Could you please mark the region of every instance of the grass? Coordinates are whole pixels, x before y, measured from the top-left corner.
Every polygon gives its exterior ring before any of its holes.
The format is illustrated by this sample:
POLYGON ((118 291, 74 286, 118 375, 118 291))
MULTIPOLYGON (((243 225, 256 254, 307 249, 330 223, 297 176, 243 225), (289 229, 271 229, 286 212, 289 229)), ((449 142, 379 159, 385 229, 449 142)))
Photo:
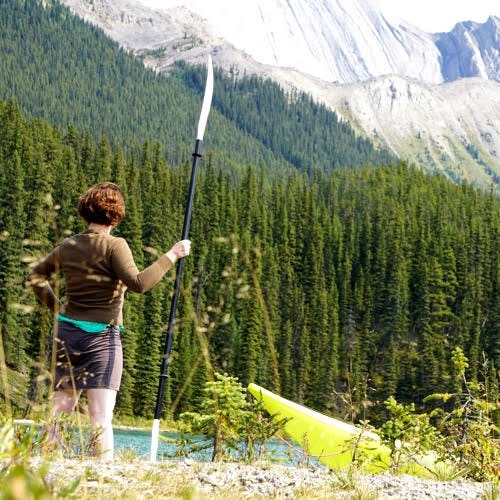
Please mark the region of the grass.
POLYGON ((486 485, 482 498, 482 500, 499 500, 500 498, 500 485, 498 484, 490 483, 486 485))
POLYGON ((461 478, 465 476, 466 472, 465 470, 461 468, 456 464, 448 462, 436 462, 430 467, 428 469, 434 479, 438 481, 452 481, 461 478))
MULTIPOLYGON (((42 452, 43 445, 29 429, 16 433, 12 424, 7 421, 0 428, 0 498, 23 499, 104 499, 108 500, 149 499, 232 500, 252 498, 258 499, 262 498, 327 499, 374 500, 382 497, 370 477, 353 470, 332 472, 326 469, 305 468, 299 473, 291 467, 276 465, 245 465, 241 463, 222 463, 183 461, 147 462, 134 456, 135 451, 126 450, 118 454, 114 462, 102 462, 76 454, 71 458, 63 458, 57 453, 42 452)), ((498 485, 485 485, 483 500, 498 500, 498 485)), ((458 471, 444 468, 438 474, 443 481, 451 481, 458 471)))
MULTIPOLYGON (((89 464, 82 460, 67 460, 54 462, 50 476, 45 479, 56 494, 54 498, 60 498, 60 492, 67 488, 68 477, 81 478, 70 498, 104 498, 108 500, 146 498, 199 499, 228 499, 248 498, 249 491, 245 491, 245 482, 241 483, 233 473, 233 467, 241 467, 241 465, 219 464, 204 464, 193 467, 180 463, 157 462, 153 464, 137 460, 126 463, 118 462, 111 464, 89 464), (225 475, 226 480, 220 479, 225 475)), ((288 492, 292 490, 293 498, 327 498, 333 489, 326 483, 326 485, 287 487, 288 492)), ((281 498, 281 492, 258 495, 252 495, 252 498, 281 498)), ((254 468, 255 483, 261 485, 259 468, 254 468)), ((246 479, 247 484, 253 481, 252 477, 246 479)))

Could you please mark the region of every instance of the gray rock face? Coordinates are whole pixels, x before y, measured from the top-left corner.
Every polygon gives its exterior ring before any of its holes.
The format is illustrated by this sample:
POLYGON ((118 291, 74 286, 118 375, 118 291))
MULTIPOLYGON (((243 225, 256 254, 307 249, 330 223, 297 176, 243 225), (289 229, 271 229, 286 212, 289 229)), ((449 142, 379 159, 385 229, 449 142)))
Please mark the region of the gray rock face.
POLYGON ((102 27, 107 34, 129 50, 136 51, 160 49, 166 57, 191 59, 198 46, 219 47, 222 51, 235 49, 249 56, 258 63, 283 68, 291 68, 328 82, 353 83, 384 75, 396 74, 432 84, 453 81, 461 78, 474 77, 500 81, 500 18, 492 16, 483 24, 468 21, 458 23, 450 33, 429 34, 401 21, 390 21, 368 0, 269 0, 265 2, 228 0, 164 0, 162 9, 151 9, 135 0, 63 0, 75 13, 102 27))
POLYGON ((500 18, 491 16, 486 23, 481 24, 468 21, 457 24, 451 32, 435 34, 435 43, 439 50, 441 55, 442 74, 445 81, 450 82, 460 78, 475 77, 500 81, 500 18))
POLYGON ((284 68, 291 68, 330 82, 352 83, 387 74, 399 74, 431 83, 442 83, 438 50, 431 35, 410 26, 392 24, 367 0, 280 0, 252 1, 218 0, 209 2, 197 0, 165 0, 162 10, 152 10, 136 1, 102 0, 62 0, 77 14, 99 25, 113 38, 119 41, 124 47, 136 50, 156 47, 173 48, 185 50, 190 48, 186 41, 207 42, 213 46, 216 39, 219 45, 230 44, 259 63, 284 68))

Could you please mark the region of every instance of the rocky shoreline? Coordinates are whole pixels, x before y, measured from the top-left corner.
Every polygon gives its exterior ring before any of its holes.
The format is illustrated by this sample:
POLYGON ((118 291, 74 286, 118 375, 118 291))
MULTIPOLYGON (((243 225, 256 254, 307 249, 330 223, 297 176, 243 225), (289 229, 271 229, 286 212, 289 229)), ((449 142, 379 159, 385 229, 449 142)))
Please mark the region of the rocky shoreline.
POLYGON ((384 474, 365 475, 334 472, 322 467, 294 467, 264 463, 256 465, 246 465, 238 463, 217 463, 197 462, 190 460, 157 462, 153 463, 139 459, 106 463, 89 459, 81 460, 60 459, 50 463, 47 481, 53 484, 62 484, 72 478, 81 477, 79 491, 91 498, 132 498, 137 499, 156 498, 201 498, 205 499, 238 498, 284 498, 393 499, 418 500, 423 499, 470 500, 497 497, 486 494, 491 485, 460 479, 444 482, 417 478, 413 476, 384 474))

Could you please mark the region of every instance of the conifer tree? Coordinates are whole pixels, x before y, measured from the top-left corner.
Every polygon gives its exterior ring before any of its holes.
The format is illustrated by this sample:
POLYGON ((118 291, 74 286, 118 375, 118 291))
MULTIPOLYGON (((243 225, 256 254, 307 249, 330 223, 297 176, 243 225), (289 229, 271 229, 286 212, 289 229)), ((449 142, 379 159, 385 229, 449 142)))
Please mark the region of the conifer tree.
MULTIPOLYGON (((143 326, 138 335, 135 374, 136 374, 134 392, 134 413, 140 416, 152 418, 155 406, 162 351, 162 338, 161 334, 164 326, 163 307, 165 300, 162 286, 158 285, 148 292, 145 298, 143 311, 144 319, 143 326)), ((166 401, 165 408, 169 408, 170 401, 166 401)))
POLYGON ((25 351, 27 342, 26 334, 21 325, 19 308, 21 301, 21 295, 23 287, 23 276, 18 271, 23 251, 22 245, 26 220, 23 202, 25 198, 24 183, 24 174, 19 153, 14 150, 6 160, 3 167, 7 169, 7 175, 10 179, 9 188, 3 195, 1 201, 3 214, 0 235, 2 241, 0 247, 0 320, 6 363, 11 367, 19 371, 25 371, 27 359, 25 351))

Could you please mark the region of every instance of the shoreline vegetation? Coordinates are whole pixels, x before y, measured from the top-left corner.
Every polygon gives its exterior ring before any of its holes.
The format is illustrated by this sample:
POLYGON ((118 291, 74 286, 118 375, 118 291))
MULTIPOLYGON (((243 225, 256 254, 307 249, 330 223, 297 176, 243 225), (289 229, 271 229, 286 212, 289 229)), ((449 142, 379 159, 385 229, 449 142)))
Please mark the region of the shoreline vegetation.
MULTIPOLYGON (((59 446, 55 447, 40 430, 40 423, 51 425, 51 421, 5 419, 0 428, 0 498, 25 500, 32 498, 170 498, 281 498, 412 499, 431 498, 435 499, 496 500, 500 497, 498 478, 498 440, 495 433, 497 429, 484 410, 490 408, 482 398, 472 396, 456 410, 444 415, 448 425, 448 435, 442 434, 430 424, 429 415, 416 413, 414 405, 403 405, 390 398, 386 403, 389 417, 382 427, 376 430, 391 451, 390 462, 381 472, 367 468, 371 459, 363 453, 358 443, 346 443, 352 453, 352 461, 347 467, 338 470, 314 462, 305 442, 303 460, 285 465, 274 460, 264 447, 268 440, 279 435, 286 436, 286 420, 279 420, 276 415, 266 416, 260 401, 247 399, 247 391, 236 378, 215 373, 215 381, 207 382, 205 399, 201 403, 201 413, 189 412, 181 414, 175 422, 164 419, 161 430, 179 432, 177 457, 155 462, 141 459, 134 448, 116 450, 114 462, 106 462, 90 456, 96 431, 89 429, 85 411, 58 421, 59 446), (407 465, 418 462, 419 453, 426 450, 435 452, 436 462, 406 475, 407 465), (212 461, 195 460, 190 452, 202 449, 213 450, 212 461), (466 440, 458 441, 464 430, 464 411, 467 415, 466 440), (202 440, 191 440, 189 436, 202 436, 202 440)), ((116 415, 114 429, 150 431, 148 420, 116 415)), ((458 351, 455 359, 462 373, 465 361, 458 351)))
MULTIPOLYGON (((118 450, 114 460, 109 462, 82 455, 63 457, 62 451, 44 451, 42 439, 36 442, 35 434, 30 432, 15 434, 12 427, 5 423, 0 436, 0 470, 2 474, 0 497, 16 500, 73 498, 118 500, 125 499, 198 499, 215 500, 252 498, 337 499, 380 500, 390 498, 405 500, 419 500, 423 498, 466 500, 494 500, 499 498, 498 486, 491 482, 480 482, 455 476, 455 471, 443 469, 435 478, 385 472, 377 474, 367 474, 355 468, 335 471, 321 464, 305 461, 301 464, 287 465, 274 462, 267 456, 250 462, 238 461, 199 461, 188 458, 162 458, 155 462, 139 458, 135 449, 118 450)), ((118 421, 113 429, 144 432, 150 430, 143 422, 123 423, 118 421)), ((26 429, 35 429, 35 420, 16 418, 15 423, 26 429)))
MULTIPOLYGON (((436 470, 435 477, 418 477, 413 475, 384 472, 369 475, 354 467, 343 470, 333 470, 323 465, 306 462, 302 464, 286 465, 274 462, 267 456, 251 461, 199 461, 184 457, 164 459, 153 462, 138 457, 134 449, 117 451, 114 461, 107 462, 85 456, 63 457, 61 451, 44 451, 43 440, 36 442, 35 433, 15 433, 13 425, 3 424, 0 436, 0 467, 1 475, 0 498, 11 498, 15 500, 72 498, 141 499, 151 498, 188 499, 238 499, 249 498, 340 499, 379 500, 393 498, 404 500, 419 500, 423 498, 466 500, 494 500, 500 498, 498 484, 492 481, 481 482, 468 479, 452 468, 436 470)), ((144 422, 125 423, 118 421, 113 428, 134 431, 149 431, 144 422)), ((13 421, 26 429, 34 429, 33 420, 18 419, 13 421)))

